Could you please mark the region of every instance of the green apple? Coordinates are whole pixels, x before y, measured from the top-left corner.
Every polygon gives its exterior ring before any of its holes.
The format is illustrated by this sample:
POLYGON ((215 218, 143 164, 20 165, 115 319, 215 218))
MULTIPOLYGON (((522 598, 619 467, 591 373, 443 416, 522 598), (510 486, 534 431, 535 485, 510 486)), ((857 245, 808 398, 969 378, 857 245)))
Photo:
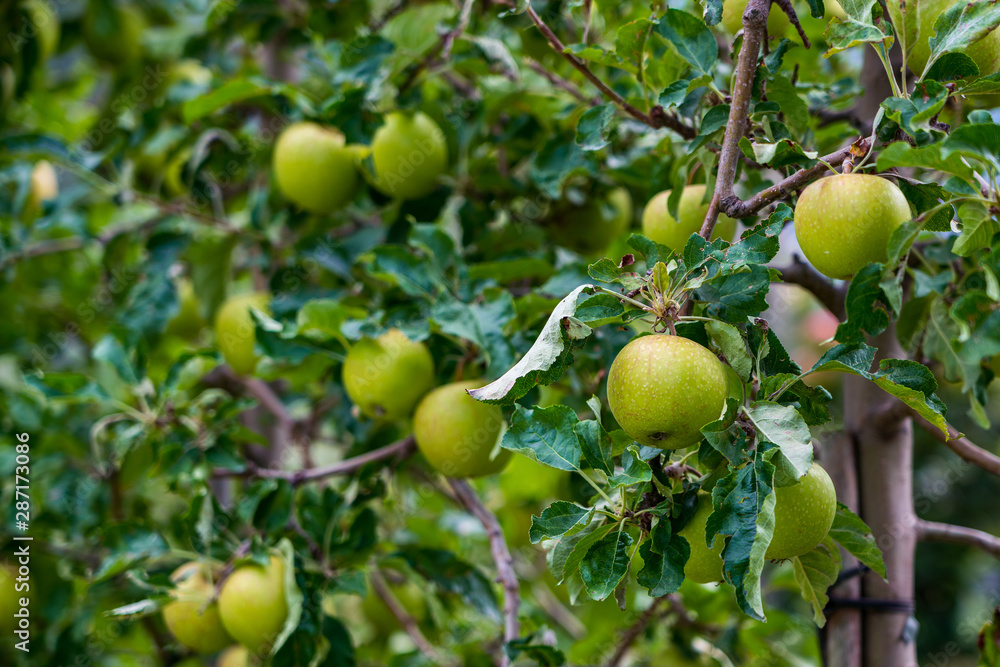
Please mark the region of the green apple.
MULTIPOLYGON (((700 231, 710 204, 705 200, 706 185, 688 185, 681 194, 678 206, 678 220, 669 214, 667 203, 672 190, 661 191, 647 203, 642 215, 642 231, 645 236, 680 253, 684 248, 692 234, 696 234, 700 231)), ((720 214, 711 239, 721 238, 727 241, 732 240, 736 227, 736 221, 728 216, 720 214)))
MULTIPOLYGON (((908 51, 907 63, 912 72, 918 76, 922 74, 930 56, 930 39, 936 34, 935 23, 941 14, 952 7, 959 0, 917 0, 907 4, 904 17, 898 2, 890 2, 888 5, 894 25, 904 25, 908 51)), ((979 68, 981 76, 993 74, 1000 68, 1000 30, 995 29, 984 37, 958 50, 971 58, 979 68)))
POLYGON ((446 139, 440 127, 427 115, 419 111, 414 113, 393 112, 387 115, 383 125, 376 131, 371 146, 371 154, 374 165, 374 183, 379 190, 396 199, 417 199, 429 194, 435 189, 438 177, 445 172, 448 166, 448 151, 446 139))
POLYGON ((723 580, 722 570, 723 566, 722 551, 724 547, 724 537, 717 534, 714 539, 712 549, 708 548, 706 541, 706 523, 713 510, 712 498, 710 494, 702 492, 698 494, 698 505, 695 513, 679 534, 686 539, 690 547, 690 556, 684 568, 685 577, 699 583, 705 584, 718 582, 723 580))
POLYGON ((420 451, 432 466, 447 476, 460 478, 484 476, 501 472, 511 457, 508 450, 500 450, 496 457, 490 458, 505 422, 499 406, 479 402, 468 395, 467 390, 481 387, 483 383, 475 380, 451 383, 434 389, 420 402, 413 419, 413 433, 420 451))
POLYGON ((273 155, 273 168, 275 179, 280 189, 288 199, 310 212, 321 214, 329 214, 346 206, 356 194, 359 183, 355 150, 345 145, 345 137, 339 130, 308 122, 299 122, 288 126, 278 138, 273 155))
POLYGON ((52 4, 46 0, 24 0, 22 6, 39 41, 39 52, 42 60, 48 59, 57 49, 60 36, 60 22, 59 17, 52 4))
POLYGON ((530 503, 537 503, 551 499, 562 498, 570 473, 533 461, 527 456, 512 456, 510 463, 499 477, 499 485, 508 503, 520 506, 530 503))
POLYGON ((25 204, 25 213, 27 217, 32 218, 40 212, 45 202, 55 200, 58 195, 58 181, 56 172, 51 163, 45 160, 40 160, 33 167, 30 179, 30 186, 27 200, 25 204))
POLYGON ((259 655, 267 655, 283 629, 289 613, 285 593, 285 567, 281 559, 272 555, 269 565, 265 567, 255 564, 246 565, 237 569, 226 579, 219 596, 218 604, 222 623, 229 634, 253 653, 259 655))
POLYGON ((14 616, 20 607, 19 599, 23 597, 28 597, 27 592, 16 592, 16 571, 10 567, 0 566, 0 633, 7 638, 17 627, 17 621, 14 616))
POLYGON ((218 346, 225 360, 233 370, 242 375, 251 375, 256 368, 258 357, 254 349, 256 343, 255 324, 251 314, 252 307, 269 314, 270 294, 262 292, 253 292, 232 297, 222 304, 216 315, 215 324, 215 331, 218 346))
POLYGON ((819 272, 831 278, 847 279, 869 263, 886 261, 888 241, 896 228, 911 218, 910 208, 901 190, 890 181, 874 175, 852 173, 836 175, 820 179, 811 184, 801 193, 794 212, 794 227, 799 246, 806 257, 819 272))
POLYGON ((198 298, 189 279, 180 279, 176 285, 179 304, 177 313, 167 325, 167 332, 188 339, 194 339, 205 326, 205 321, 201 316, 198 298))
POLYGON ((608 375, 607 388, 608 401, 612 412, 621 427, 640 444, 665 449, 686 448, 701 441, 701 427, 722 417, 729 386, 723 364, 711 351, 694 341, 675 335, 654 334, 633 339, 619 353, 613 362, 608 375))
POLYGON ((218 658, 215 667, 248 667, 250 656, 249 652, 246 647, 240 645, 236 645, 225 650, 218 658))
POLYGON ((828 535, 836 514, 836 493, 832 480, 823 468, 814 462, 808 472, 796 484, 775 488, 775 525, 772 540, 765 554, 767 559, 780 560, 800 556, 814 549, 828 535))
POLYGON ((397 53, 405 54, 410 58, 415 58, 440 41, 438 29, 441 24, 451 19, 456 13, 455 6, 448 2, 433 2, 429 3, 410 3, 410 6, 386 23, 381 33, 384 37, 395 44, 397 53))
POLYGON ((163 615, 165 623, 173 636, 183 645, 199 653, 206 654, 218 652, 233 643, 233 639, 223 627, 218 606, 212 599, 214 595, 214 586, 206 565, 191 561, 175 570, 171 577, 176 586, 172 593, 173 601, 164 606, 163 615))
POLYGON ((141 36, 146 27, 146 21, 142 11, 130 4, 116 6, 106 0, 91 0, 90 5, 84 12, 82 30, 84 41, 92 55, 99 60, 114 65, 131 65, 136 63, 142 55, 141 36))
POLYGON ((592 200, 578 207, 567 203, 555 206, 553 212, 546 222, 553 240, 558 244, 588 256, 604 253, 610 244, 619 236, 628 229, 632 222, 633 206, 631 196, 626 188, 618 187, 608 193, 606 202, 599 199, 592 200))
MULTIPOLYGON (((749 0, 724 0, 722 10, 722 23, 732 35, 743 29, 743 16, 749 0)), ((788 35, 791 24, 786 14, 776 5, 772 5, 768 15, 767 29, 769 38, 775 38, 779 39, 788 35)))
POLYGON ((422 396, 434 386, 434 363, 429 351, 423 343, 412 341, 399 329, 392 329, 375 339, 365 338, 352 345, 345 359, 342 374, 344 387, 348 395, 365 416, 390 420, 402 419, 408 416, 422 396))
MULTIPOLYGON (((369 583, 368 592, 362 603, 362 609, 366 617, 380 636, 384 637, 399 629, 400 625, 398 620, 391 610, 369 583)), ((427 606, 425 600, 425 592, 412 581, 408 580, 400 584, 388 582, 390 590, 405 610, 419 623, 427 617, 427 606)))

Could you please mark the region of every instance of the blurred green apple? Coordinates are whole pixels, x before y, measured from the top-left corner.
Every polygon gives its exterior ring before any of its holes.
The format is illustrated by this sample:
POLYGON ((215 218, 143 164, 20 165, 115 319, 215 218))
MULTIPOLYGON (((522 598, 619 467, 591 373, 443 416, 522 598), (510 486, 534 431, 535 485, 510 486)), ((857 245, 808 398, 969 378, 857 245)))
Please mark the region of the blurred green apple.
POLYGON ((225 650, 219 657, 216 663, 215 667, 249 667, 250 654, 246 647, 240 645, 236 645, 225 650))
POLYGON ((587 256, 603 254, 615 239, 627 230, 632 223, 633 207, 631 196, 627 189, 620 187, 609 191, 606 200, 594 199, 580 206, 574 206, 566 202, 556 205, 552 213, 546 221, 552 239, 558 244, 587 256))
POLYGON ((92 55, 99 60, 114 65, 131 65, 137 63, 142 54, 141 36, 146 27, 146 21, 142 12, 133 5, 112 3, 107 0, 91 0, 89 7, 83 13, 82 33, 84 41, 92 55))
POLYGON ((562 497, 570 473, 536 462, 526 456, 518 455, 512 457, 510 463, 499 477, 499 484, 507 501, 513 504, 537 503, 543 501, 562 497))
MULTIPOLYGON (((688 185, 681 194, 678 206, 678 220, 669 214, 667 203, 672 190, 661 191, 647 203, 642 215, 642 233, 650 239, 681 253, 692 234, 697 234, 700 230, 709 207, 708 201, 703 201, 706 193, 706 185, 688 185)), ((732 240, 736 227, 736 221, 728 216, 720 214, 711 239, 721 238, 727 241, 732 240)))
POLYGON ((277 556, 271 556, 269 565, 265 567, 255 564, 246 565, 239 568, 226 579, 219 596, 218 605, 222 623, 229 634, 253 653, 262 656, 268 654, 284 627, 289 611, 286 600, 284 563, 277 556))
POLYGON ((281 134, 276 143, 273 156, 273 167, 275 179, 280 189, 288 199, 310 212, 321 214, 329 214, 346 206, 356 194, 360 182, 356 164, 356 152, 345 144, 345 137, 339 130, 308 122, 299 122, 288 126, 281 134))
POLYGON ((701 427, 721 418, 730 387, 723 365, 711 351, 694 341, 675 335, 654 334, 633 339, 619 353, 613 362, 608 375, 607 388, 608 401, 612 412, 621 427, 640 444, 665 449, 686 448, 701 441, 701 427))
MULTIPOLYGON (((368 592, 362 603, 362 609, 365 616, 380 636, 384 637, 399 629, 400 625, 398 620, 391 610, 369 583, 368 592)), ((419 623, 427 617, 427 606, 425 600, 425 592, 412 581, 408 580, 399 584, 387 581, 390 590, 404 609, 419 623)))
POLYGON ((206 654, 218 652, 233 643, 233 639, 223 627, 218 606, 212 599, 214 595, 214 586, 207 568, 203 563, 190 562, 176 569, 170 578, 176 586, 172 593, 173 601, 164 606, 163 615, 165 623, 173 636, 183 645, 199 653, 206 654))
POLYGON ((397 199, 417 199, 429 194, 436 188, 438 177, 445 172, 448 166, 448 150, 446 140, 441 128, 427 115, 420 111, 413 113, 396 112, 386 115, 383 126, 376 131, 371 146, 371 154, 374 165, 374 185, 386 194, 397 199))
POLYGON ((502 412, 498 406, 482 403, 468 395, 467 390, 481 387, 483 382, 474 380, 451 383, 434 389, 421 401, 414 415, 413 432, 419 449, 432 466, 447 476, 460 478, 484 476, 501 472, 510 458, 510 451, 500 450, 495 458, 490 458, 504 424, 502 412))
POLYGON ((255 324, 251 314, 251 307, 269 314, 270 294, 263 292, 253 292, 232 297, 222 304, 215 318, 215 329, 217 344, 225 360, 233 370, 241 375, 251 375, 256 368, 258 357, 254 348, 256 343, 255 324))
POLYGON ((874 175, 851 173, 826 177, 811 183, 801 194, 794 210, 794 228, 800 248, 811 264, 821 273, 831 278, 847 279, 871 262, 886 262, 888 241, 896 228, 911 218, 910 208, 901 190, 889 180, 874 175))
POLYGON ((352 345, 346 357, 342 372, 343 384, 348 395, 365 416, 395 421, 407 417, 422 396, 434 386, 434 363, 429 351, 423 343, 412 341, 399 329, 392 329, 375 339, 365 338, 352 345))
POLYGON ((818 464, 814 462, 807 473, 796 484, 775 488, 775 525, 772 540, 765 554, 766 558, 777 560, 792 558, 812 551, 828 535, 836 514, 836 492, 832 481, 827 472, 818 464))
POLYGON ((199 301, 190 280, 182 279, 176 283, 177 293, 179 304, 177 313, 167 325, 167 332, 186 339, 193 339, 199 334, 206 324, 200 313, 199 301))
POLYGON ((708 548, 706 541, 706 523, 713 510, 713 504, 711 494, 700 492, 698 496, 698 505, 695 513, 679 534, 686 539, 690 547, 690 556, 684 568, 685 577, 701 584, 715 583, 723 580, 722 570, 723 566, 723 560, 721 554, 724 547, 724 537, 717 534, 714 539, 712 549, 708 548))

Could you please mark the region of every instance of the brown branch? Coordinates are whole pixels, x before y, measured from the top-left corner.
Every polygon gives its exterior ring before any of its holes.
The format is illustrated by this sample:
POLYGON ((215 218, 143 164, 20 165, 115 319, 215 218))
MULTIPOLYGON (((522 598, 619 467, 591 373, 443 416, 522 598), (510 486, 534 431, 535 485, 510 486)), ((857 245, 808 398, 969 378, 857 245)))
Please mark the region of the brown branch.
POLYGON ((685 139, 690 139, 696 136, 695 130, 683 122, 673 114, 666 111, 660 106, 655 106, 648 115, 632 105, 597 76, 584 61, 572 54, 567 52, 565 46, 529 4, 526 11, 529 17, 546 38, 552 48, 563 57, 601 91, 603 95, 630 116, 654 129, 665 128, 672 129, 685 139))
MULTIPOLYGON (((786 14, 792 24, 796 29, 803 41, 803 45, 808 49, 812 46, 799 20, 790 0, 774 0, 774 3, 778 5, 786 14)), ((793 77, 793 84, 795 82, 793 77)))
POLYGON ((910 408, 906 407, 916 421, 936 439, 947 446, 961 458, 995 475, 1000 476, 1000 457, 976 445, 950 425, 947 425, 948 433, 947 437, 936 427, 910 408))
POLYGON ((918 541, 933 541, 958 544, 975 547, 987 553, 1000 560, 1000 537, 979 530, 945 523, 934 522, 918 519, 916 528, 918 541))
POLYGON ((743 15, 744 30, 742 47, 734 70, 729 118, 723 139, 716 186, 710 206, 699 234, 706 239, 710 237, 726 199, 733 196, 733 190, 740 154, 739 141, 744 135, 748 120, 748 113, 761 45, 766 41, 766 28, 771 0, 749 0, 743 15))
POLYGON ((863 135, 868 129, 862 119, 857 115, 853 109, 838 111, 832 111, 822 108, 816 108, 809 112, 819 119, 818 127, 824 127, 842 121, 847 123, 863 135))
POLYGON ((839 288, 830 280, 818 272, 810 265, 802 261, 798 256, 794 254, 791 265, 784 267, 777 268, 781 275, 782 280, 786 283, 799 285, 813 294, 817 299, 823 305, 840 320, 845 319, 846 315, 845 300, 846 290, 839 288))
POLYGON ((443 664, 438 652, 423 635, 416 620, 406 610, 391 591, 382 574, 377 570, 372 572, 371 579, 372 585, 375 591, 399 622, 401 626, 410 637, 419 650, 435 664, 443 664))
POLYGON ((632 645, 654 620, 663 614, 665 610, 661 609, 662 605, 668 601, 668 597, 661 597, 653 600, 651 604, 625 632, 615 652, 608 662, 606 667, 617 667, 622 661, 632 645))
MULTIPOLYGON (((518 578, 513 566, 513 560, 503 534, 502 529, 496 516, 485 507, 475 492, 465 480, 449 478, 449 483, 461 505, 478 519, 486 530, 491 548, 492 556, 497 568, 498 575, 497 579, 502 584, 504 591, 504 643, 517 639, 521 635, 518 616, 520 603, 520 591, 518 578)), ((501 649, 501 667, 507 667, 510 663, 505 650, 501 649)))
POLYGON ((399 0, 387 10, 380 17, 369 23, 368 28, 371 33, 375 33, 379 31, 390 21, 396 16, 400 14, 409 4, 409 0, 399 0))
POLYGON ((579 101, 596 106, 601 104, 602 100, 599 96, 589 97, 584 94, 576 85, 545 68, 541 63, 529 57, 525 56, 523 60, 528 67, 542 76, 555 86, 567 92, 579 101))
POLYGON ((212 472, 213 477, 235 477, 284 479, 295 485, 339 475, 350 474, 371 463, 395 458, 402 459, 415 453, 415 442, 412 436, 408 437, 394 443, 366 453, 329 465, 295 471, 278 469, 250 467, 241 471, 217 469, 212 472))
POLYGON ((442 34, 438 44, 424 57, 411 68, 409 73, 398 89, 399 93, 407 90, 413 86, 421 73, 443 64, 448 60, 455 42, 467 28, 470 20, 473 0, 463 0, 458 20, 454 28, 442 34))

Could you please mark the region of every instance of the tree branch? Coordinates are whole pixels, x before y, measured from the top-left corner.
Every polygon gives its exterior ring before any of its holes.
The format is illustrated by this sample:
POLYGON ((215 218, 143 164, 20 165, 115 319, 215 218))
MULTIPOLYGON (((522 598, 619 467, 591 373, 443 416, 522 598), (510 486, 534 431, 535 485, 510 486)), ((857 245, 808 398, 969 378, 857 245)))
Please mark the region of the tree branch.
POLYGON ((975 547, 987 553, 1000 560, 1000 537, 975 529, 944 523, 934 522, 918 519, 916 528, 918 541, 934 541, 958 544, 975 547))
POLYGON ((839 288, 830 280, 818 272, 810 265, 802 261, 798 256, 794 254, 791 265, 784 267, 777 268, 781 275, 782 280, 786 283, 799 285, 813 294, 817 299, 821 303, 840 320, 845 319, 846 315, 845 302, 846 290, 839 288))
POLYGON ((421 73, 446 62, 450 55, 455 42, 467 28, 470 20, 473 0, 464 0, 459 13, 458 21, 454 28, 442 34, 439 42, 431 51, 411 68, 406 78, 397 90, 402 93, 412 87, 421 73))
POLYGON ((242 471, 217 469, 212 472, 214 477, 237 477, 283 479, 295 485, 323 479, 327 477, 350 474, 370 463, 396 458, 401 460, 415 453, 415 441, 412 436, 408 437, 394 443, 348 459, 329 465, 295 471, 266 468, 249 467, 242 471))
POLYGON ((529 17, 546 38, 552 48, 563 57, 601 91, 603 95, 630 116, 654 129, 666 127, 676 132, 685 139, 690 139, 696 136, 695 130, 683 122, 673 114, 666 111, 661 106, 657 105, 647 114, 636 108, 606 84, 590 69, 586 63, 572 54, 565 51, 565 46, 529 4, 526 11, 529 17))
MULTIPOLYGON (((513 567, 513 560, 503 534, 502 529, 495 515, 486 508, 466 480, 449 478, 449 483, 461 505, 479 519, 486 530, 490 543, 492 555, 498 571, 498 581, 502 584, 504 591, 504 643, 509 642, 521 636, 518 616, 520 603, 519 581, 513 567)), ((501 667, 507 667, 510 663, 505 650, 501 650, 501 667)))
POLYGON ((599 96, 589 97, 584 94, 576 85, 545 68, 542 64, 531 58, 526 56, 523 60, 528 67, 542 76, 555 86, 565 91, 582 103, 590 104, 595 106, 600 105, 602 101, 599 96))
POLYGON ((949 424, 947 437, 935 426, 931 424, 916 412, 910 408, 903 406, 913 417, 916 423, 920 424, 927 432, 940 442, 946 445, 961 458, 995 475, 1000 477, 1000 457, 974 444, 967 438, 963 436, 949 424))
POLYGON ((662 615, 665 611, 660 607, 667 602, 667 596, 654 599, 651 604, 625 632, 615 652, 608 662, 606 667, 616 667, 621 663, 631 646, 656 618, 662 615))
POLYGON ((419 628, 417 621, 406 610, 391 591, 383 576, 379 571, 375 570, 370 575, 373 588, 399 622, 401 626, 410 637, 419 650, 435 664, 443 664, 440 656, 437 651, 424 636, 419 628))

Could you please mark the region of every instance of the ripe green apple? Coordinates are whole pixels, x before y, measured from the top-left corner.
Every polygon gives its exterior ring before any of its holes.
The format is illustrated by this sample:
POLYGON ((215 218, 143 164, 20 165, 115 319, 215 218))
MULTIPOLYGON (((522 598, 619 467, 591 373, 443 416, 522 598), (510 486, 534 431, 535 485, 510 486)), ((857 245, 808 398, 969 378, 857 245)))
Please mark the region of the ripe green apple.
POLYGON ((499 478, 499 484, 507 502, 513 505, 521 506, 563 497, 563 493, 567 491, 567 484, 570 474, 532 460, 526 456, 514 456, 499 478))
POLYGON ((29 597, 25 592, 16 592, 16 570, 0 565, 0 632, 5 638, 17 628, 17 622, 14 615, 20 607, 19 601, 20 597, 29 597))
POLYGON ((246 647, 240 645, 236 645, 225 650, 218 658, 215 667, 248 667, 250 656, 249 652, 246 647))
POLYGON ((500 472, 509 461, 510 452, 502 449, 494 458, 490 458, 504 424, 502 412, 498 406, 479 402, 468 395, 467 390, 481 387, 484 383, 474 380, 451 383, 434 389, 420 402, 413 419, 413 433, 420 451, 432 466, 449 477, 476 477, 500 472))
POLYGON ((179 305, 177 313, 167 325, 167 332, 188 339, 194 339, 205 326, 205 321, 200 312, 199 301, 190 280, 182 279, 177 282, 176 286, 179 305))
POLYGON ((423 343, 412 341, 399 329, 392 329, 375 339, 365 338, 352 345, 344 362, 342 374, 345 391, 365 416, 390 420, 402 419, 408 416, 422 396, 434 386, 434 363, 429 351, 423 343))
POLYGON ((796 484, 775 488, 775 525, 772 540, 765 554, 767 559, 780 560, 800 556, 812 550, 828 535, 836 514, 836 494, 832 480, 824 469, 814 462, 808 472, 796 484))
POLYGON ((282 631, 289 613, 285 595, 285 566, 278 557, 272 556, 267 567, 254 564, 246 565, 236 570, 226 579, 219 596, 218 604, 222 623, 229 634, 254 654, 266 656, 282 631))
POLYGON ((890 181, 874 175, 851 173, 831 176, 815 181, 801 193, 794 212, 794 228, 799 245, 809 262, 821 273, 834 279, 847 279, 868 264, 886 261, 888 242, 892 233, 897 227, 911 218, 910 208, 901 190, 890 181))
POLYGON ((619 353, 613 362, 608 375, 607 392, 611 411, 622 428, 640 444, 665 449, 686 448, 701 441, 701 427, 722 417, 729 386, 723 364, 710 350, 691 340, 675 335, 654 334, 633 339, 619 353))
POLYGON ((713 510, 712 499, 710 494, 702 492, 698 494, 698 505, 695 513, 679 534, 686 539, 690 547, 690 556, 684 568, 685 577, 701 584, 715 583, 723 580, 722 570, 723 566, 723 560, 721 554, 724 547, 724 537, 717 534, 714 539, 711 550, 706 543, 706 523, 713 510))
POLYGON ((116 5, 98 0, 92 0, 89 8, 84 12, 82 30, 84 41, 92 55, 99 60, 114 65, 130 65, 136 63, 142 55, 141 36, 146 27, 146 21, 142 12, 132 4, 116 5))
MULTIPOLYGON (((380 636, 384 637, 399 629, 400 625, 398 620, 391 610, 369 583, 368 593, 363 600, 362 609, 365 616, 380 636)), ((427 616, 427 606, 425 600, 425 592, 412 581, 408 580, 400 584, 388 582, 390 590, 405 610, 420 624, 427 616)))
POLYGON ((30 186, 27 200, 25 204, 25 214, 27 218, 31 219, 41 212, 44 203, 56 199, 58 195, 58 181, 56 172, 51 163, 45 160, 40 160, 33 167, 30 179, 30 186))
POLYGON ((172 634, 183 645, 201 654, 215 653, 232 644, 234 640, 227 632, 222 623, 218 606, 215 601, 211 601, 214 594, 214 586, 205 565, 195 562, 190 562, 176 569, 170 577, 176 587, 172 593, 173 601, 164 606, 163 615, 165 623, 172 634))
MULTIPOLYGON (((699 232, 709 208, 708 202, 703 200, 706 193, 706 185, 688 185, 681 195, 678 205, 679 221, 669 214, 667 203, 671 190, 661 191, 647 203, 642 215, 642 231, 645 236, 680 253, 684 248, 691 235, 699 232)), ((736 227, 736 221, 728 216, 720 214, 711 239, 721 238, 727 241, 732 240, 736 227)))
MULTIPOLYGON (((904 18, 898 3, 888 3, 890 14, 895 25, 905 25, 908 52, 907 63, 912 72, 918 76, 922 74, 930 55, 930 38, 936 34, 934 26, 939 16, 954 5, 959 0, 917 0, 909 5, 904 18)), ((982 38, 958 50, 971 58, 979 68, 981 76, 993 74, 1000 68, 1000 30, 995 29, 982 38)))
POLYGON ((632 222, 633 208, 631 196, 626 188, 620 187, 612 190, 608 193, 606 202, 596 198, 580 206, 563 203, 554 207, 552 214, 546 222, 553 240, 558 244, 587 256, 602 254, 615 239, 628 229, 632 222))
POLYGON ((60 36, 60 24, 59 17, 53 6, 45 0, 24 0, 22 6, 39 41, 39 48, 41 59, 46 61, 56 50, 60 36))
POLYGON ((427 115, 420 111, 413 113, 394 112, 387 115, 384 124, 376 131, 371 146, 371 153, 374 164, 374 185, 386 194, 397 199, 417 199, 429 194, 435 189, 438 177, 448 168, 448 151, 446 139, 440 127, 427 115))
POLYGON ((262 292, 253 292, 232 297, 222 304, 215 318, 215 331, 218 346, 225 360, 233 370, 242 375, 249 375, 253 373, 259 360, 254 348, 256 341, 255 324, 251 314, 251 307, 269 314, 270 294, 262 292))
MULTIPOLYGON (((723 5, 721 22, 732 35, 743 29, 743 16, 749 0, 724 0, 723 5)), ((779 39, 788 35, 791 24, 787 16, 778 6, 772 5, 768 15, 767 31, 769 38, 779 39)))
POLYGON ((273 167, 275 179, 280 189, 288 199, 310 212, 321 214, 329 214, 344 207, 355 195, 359 182, 355 151, 345 145, 345 137, 339 130, 308 122, 299 122, 288 126, 278 138, 273 155, 273 167))

